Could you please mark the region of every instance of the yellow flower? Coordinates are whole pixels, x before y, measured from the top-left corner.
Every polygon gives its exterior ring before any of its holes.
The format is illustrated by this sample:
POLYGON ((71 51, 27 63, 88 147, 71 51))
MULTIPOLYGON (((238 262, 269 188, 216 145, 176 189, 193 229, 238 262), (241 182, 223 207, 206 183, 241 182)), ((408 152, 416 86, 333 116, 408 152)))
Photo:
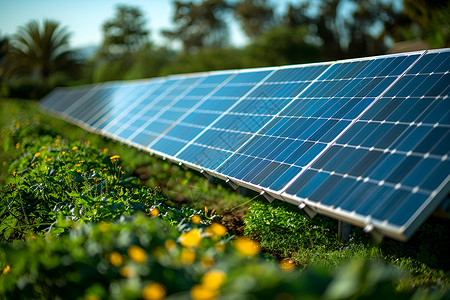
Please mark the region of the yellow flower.
POLYGON ((117 267, 121 265, 122 265, 123 261, 122 255, 119 253, 115 251, 111 253, 110 252, 109 259, 110 263, 115 266, 117 267))
POLYGON ((252 256, 260 252, 260 248, 259 244, 252 240, 246 237, 240 237, 235 241, 234 245, 237 250, 242 254, 248 256, 252 256))
POLYGON ((200 242, 202 238, 201 239, 201 234, 199 230, 199 229, 196 228, 186 233, 183 233, 179 238, 180 243, 184 246, 189 247, 193 247, 197 246, 200 242))
POLYGON ((117 160, 121 157, 118 155, 113 155, 115 156, 111 156, 110 159, 113 160, 117 160))
POLYGON ((121 268, 120 268, 119 272, 122 276, 127 278, 135 276, 135 271, 129 266, 125 266, 121 268))
POLYGON ((150 213, 151 216, 156 217, 160 212, 158 208, 154 208, 150 213))
POLYGON ((42 146, 42 149, 45 150, 46 148, 46 146, 42 146))
POLYGON ((294 270, 296 266, 295 265, 293 261, 287 258, 284 258, 280 263, 280 268, 284 271, 290 271, 294 270))
POLYGON ((79 148, 76 146, 75 146, 71 148, 73 149, 71 150, 75 151, 79 148))
POLYGON ((185 264, 190 264, 194 263, 196 257, 196 253, 194 250, 187 248, 183 248, 183 249, 181 252, 181 258, 180 256, 181 261, 185 264))
POLYGON ((146 300, 160 300, 165 298, 166 296, 166 288, 161 284, 155 282, 147 285, 146 285, 142 291, 142 297, 146 300))
POLYGON ((80 167, 82 165, 78 164, 75 164, 76 167, 80 167))
POLYGON ((227 228, 222 225, 218 223, 213 223, 211 226, 206 229, 206 232, 214 234, 220 236, 224 236, 227 232, 227 228))
POLYGON ((103 152, 107 152, 108 150, 109 149, 105 148, 104 147, 103 152))
POLYGON ((167 239, 164 244, 166 249, 169 251, 175 248, 176 247, 176 243, 175 241, 171 239, 167 239))
POLYGON ((8 273, 10 271, 11 267, 8 265, 6 265, 3 269, 2 274, 4 275, 8 273))
POLYGON ((66 153, 65 151, 62 151, 62 152, 63 157, 66 153))
POLYGON ((215 290, 208 289, 208 288, 202 285, 194 285, 191 289, 190 294, 192 299, 195 300, 212 300, 217 298, 219 293, 215 290))
POLYGON ((199 224, 201 220, 200 216, 199 215, 195 215, 191 218, 191 222, 195 224, 199 224))
POLYGON ((219 270, 211 270, 211 271, 207 273, 203 276, 201 281, 204 286, 210 289, 214 290, 218 290, 220 287, 224 282, 226 278, 226 274, 223 271, 219 270))
POLYGON ((203 256, 200 261, 201 261, 202 266, 205 268, 209 268, 213 267, 215 263, 214 258, 213 258, 209 256, 203 256))
POLYGON ((132 245, 127 250, 127 252, 130 258, 137 263, 142 264, 143 264, 147 262, 147 254, 145 250, 138 246, 132 245))
POLYGON ((36 158, 40 156, 41 154, 42 153, 38 152, 34 155, 36 158))
POLYGON ((16 149, 19 149, 20 145, 19 143, 16 143, 16 149))

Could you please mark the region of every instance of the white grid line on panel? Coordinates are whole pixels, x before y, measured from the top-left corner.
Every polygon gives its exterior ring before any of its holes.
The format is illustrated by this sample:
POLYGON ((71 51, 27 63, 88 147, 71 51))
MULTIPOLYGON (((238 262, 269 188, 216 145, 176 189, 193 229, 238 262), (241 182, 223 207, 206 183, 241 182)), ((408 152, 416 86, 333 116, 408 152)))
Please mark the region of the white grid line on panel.
POLYGON ((374 101, 365 108, 347 127, 343 129, 341 133, 336 136, 314 159, 293 178, 288 182, 280 192, 282 195, 308 168, 316 161, 346 132, 349 128, 359 120, 361 116, 371 108, 388 90, 398 82, 407 71, 412 68, 417 61, 427 52, 423 51, 418 57, 410 66, 406 68, 404 72, 398 76, 396 80, 395 80, 382 92, 376 97, 374 101))

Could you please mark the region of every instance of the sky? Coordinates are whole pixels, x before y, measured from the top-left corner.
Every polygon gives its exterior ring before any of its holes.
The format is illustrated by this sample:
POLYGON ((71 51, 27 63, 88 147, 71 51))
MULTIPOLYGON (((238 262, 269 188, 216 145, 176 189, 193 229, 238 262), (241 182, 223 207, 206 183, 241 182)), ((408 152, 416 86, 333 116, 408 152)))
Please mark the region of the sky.
MULTIPOLYGON (((115 8, 117 4, 124 4, 132 6, 136 6, 142 11, 147 22, 147 28, 151 32, 150 39, 156 43, 163 43, 165 40, 159 32, 163 29, 171 29, 171 18, 173 14, 173 7, 172 0, 95 0, 0 0, 0 36, 10 36, 17 32, 18 27, 25 24, 31 20, 35 19, 41 22, 45 19, 53 19, 60 22, 61 25, 66 26, 72 34, 70 42, 72 47, 79 48, 101 44, 102 38, 102 24, 107 20, 112 18, 115 14, 115 8)), ((244 36, 236 24, 231 24, 231 31, 232 43, 237 46, 245 44, 246 40, 244 36)), ((288 2, 299 2, 294 0, 272 0, 271 2, 280 8, 285 7, 288 2)))

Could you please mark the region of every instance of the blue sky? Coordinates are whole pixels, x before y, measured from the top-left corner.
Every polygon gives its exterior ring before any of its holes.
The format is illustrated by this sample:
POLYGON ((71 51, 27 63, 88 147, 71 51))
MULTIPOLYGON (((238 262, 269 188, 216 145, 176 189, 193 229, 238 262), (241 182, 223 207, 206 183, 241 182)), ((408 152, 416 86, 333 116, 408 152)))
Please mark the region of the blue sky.
MULTIPOLYGON (((14 34, 20 26, 33 19, 41 21, 47 18, 54 19, 58 21, 72 32, 71 43, 72 47, 82 47, 100 44, 102 39, 102 31, 101 27, 105 20, 112 18, 115 13, 115 6, 120 3, 139 7, 142 10, 147 21, 147 27, 151 32, 151 40, 157 42, 163 42, 164 40, 160 34, 161 29, 167 29, 171 28, 171 19, 173 12, 172 0, 133 0, 129 1, 121 0, 79 0, 75 1, 61 0, 0 0, 0 34, 1 36, 14 34)), ((231 30, 232 42, 236 45, 241 45, 245 43, 245 38, 238 28, 236 24, 231 24, 231 30)), ((272 0, 271 2, 277 6, 277 10, 283 10, 288 2, 292 3, 301 2, 301 0, 272 0)))

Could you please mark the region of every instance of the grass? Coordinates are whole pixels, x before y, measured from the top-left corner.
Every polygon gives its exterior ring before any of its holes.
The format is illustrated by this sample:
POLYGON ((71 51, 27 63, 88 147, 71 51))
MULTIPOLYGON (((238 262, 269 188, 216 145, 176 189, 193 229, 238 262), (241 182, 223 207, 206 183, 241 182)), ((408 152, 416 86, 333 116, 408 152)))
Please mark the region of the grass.
MULTIPOLYGON (((20 281, 31 282, 29 287, 45 286, 45 282, 51 282, 59 276, 68 284, 83 284, 81 297, 91 295, 106 299, 113 292, 120 296, 127 292, 134 297, 143 297, 142 291, 157 278, 155 274, 140 272, 140 266, 133 263, 127 250, 134 245, 145 249, 146 257, 154 259, 153 267, 173 270, 161 276, 166 294, 200 291, 203 278, 211 269, 211 262, 225 272, 227 281, 220 289, 220 293, 229 297, 277 297, 279 291, 284 289, 294 295, 311 293, 311 297, 344 298, 372 295, 383 296, 380 292, 398 296, 422 295, 439 298, 448 295, 449 280, 448 237, 448 224, 432 220, 423 226, 411 241, 405 244, 386 239, 381 245, 373 245, 359 229, 354 229, 350 243, 343 244, 336 240, 337 221, 323 217, 308 219, 294 206, 279 201, 269 204, 259 197, 246 197, 229 190, 223 182, 207 179, 195 172, 186 172, 177 166, 87 132, 79 128, 37 112, 36 103, 11 100, 0 100, 0 124, 1 130, 0 157, 0 183, 3 187, 0 212, 0 239, 10 245, 5 247, 6 258, 0 250, 0 271, 12 262, 16 266, 15 279, 8 282, 0 280, 0 290, 10 288, 20 281), (259 241, 269 258, 269 263, 264 256, 248 263, 239 253, 253 243, 246 240, 244 249, 229 246, 231 235, 211 234, 215 230, 211 223, 221 219, 214 211, 224 215, 223 222, 231 233, 243 233, 232 228, 245 215, 245 234, 259 241), (86 265, 86 272, 107 272, 109 282, 82 281, 61 270, 59 265, 69 258, 75 265, 69 264, 77 270, 79 264, 86 265), (131 233, 121 245, 111 246, 110 242, 102 242, 101 232, 106 233, 102 224, 110 224, 117 230, 107 236, 113 240, 119 237, 120 227, 135 231, 143 225, 148 231, 148 237, 142 232, 131 233), (130 269, 137 267, 139 282, 120 273, 120 268, 111 267, 110 256, 112 249, 131 262, 130 269), (203 242, 190 253, 180 241, 180 236, 197 228, 203 242), (165 243, 170 240, 175 241, 178 249, 168 256, 158 254, 162 247, 170 252, 165 243), (270 262, 273 256, 278 259, 281 269, 287 271, 296 267, 303 272, 284 272, 270 262), (144 242, 147 238, 158 240, 154 249, 144 242), (57 257, 57 263, 47 266, 48 255, 57 257), (24 262, 23 257, 40 257, 36 263, 24 262), (179 264, 180 259, 190 256, 193 263, 179 264), (43 271, 43 277, 23 277, 43 271), (342 290, 342 286, 354 285, 358 282, 354 289, 342 290), (164 223, 153 224, 156 214, 164 223), (255 283, 250 286, 241 284, 250 280, 255 283), (218 249, 225 245, 224 256, 218 249), (24 239, 27 244, 15 243, 24 239), (71 249, 82 248, 82 253, 71 249), (373 292, 375 286, 383 289, 373 292), (22 256, 12 255, 18 251, 22 256)), ((55 286, 50 291, 62 297, 55 286)))

